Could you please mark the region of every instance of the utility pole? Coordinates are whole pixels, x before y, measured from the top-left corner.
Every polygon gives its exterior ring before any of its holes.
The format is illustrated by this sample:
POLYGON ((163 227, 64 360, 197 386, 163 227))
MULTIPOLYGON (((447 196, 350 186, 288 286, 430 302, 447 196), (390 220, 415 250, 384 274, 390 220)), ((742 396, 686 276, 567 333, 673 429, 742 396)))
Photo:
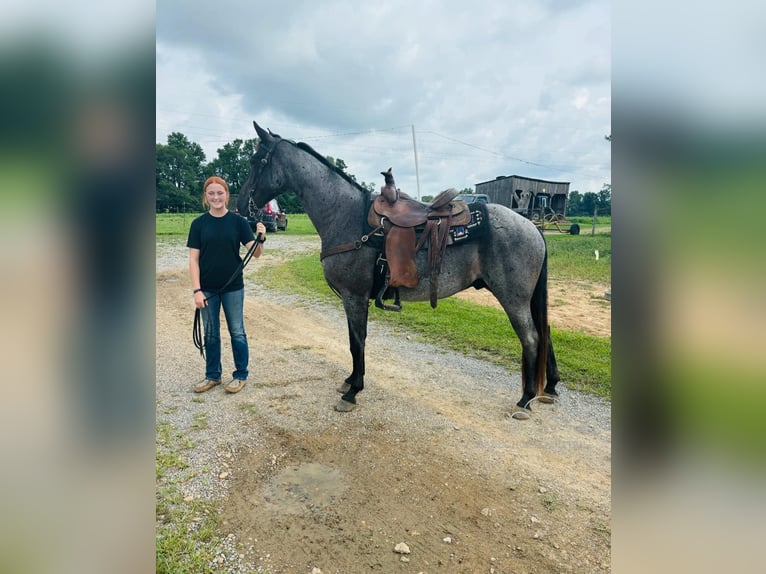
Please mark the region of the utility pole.
POLYGON ((412 132, 413 145, 415 164, 416 173, 417 193, 417 198, 420 202, 421 194, 420 189, 419 174, 418 159, 416 143, 414 124, 412 126, 411 124, 412 132))

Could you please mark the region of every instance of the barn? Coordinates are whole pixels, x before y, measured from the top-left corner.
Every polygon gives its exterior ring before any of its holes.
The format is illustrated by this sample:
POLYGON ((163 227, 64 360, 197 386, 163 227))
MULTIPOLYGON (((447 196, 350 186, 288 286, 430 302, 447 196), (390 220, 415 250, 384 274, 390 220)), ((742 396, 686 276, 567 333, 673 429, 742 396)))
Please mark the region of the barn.
POLYGON ((566 215, 570 182, 559 182, 525 177, 516 175, 499 176, 492 180, 475 184, 475 193, 482 193, 487 195, 491 203, 497 203, 507 206, 531 219, 537 219, 541 208, 547 208, 562 216, 566 215))

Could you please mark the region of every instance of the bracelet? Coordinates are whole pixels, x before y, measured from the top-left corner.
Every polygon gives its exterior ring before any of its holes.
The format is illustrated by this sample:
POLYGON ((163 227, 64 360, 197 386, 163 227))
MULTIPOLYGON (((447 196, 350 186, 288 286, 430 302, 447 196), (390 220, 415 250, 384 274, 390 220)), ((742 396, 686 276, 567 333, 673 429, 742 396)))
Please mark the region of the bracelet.
POLYGON ((267 238, 264 236, 260 238, 256 238, 256 242, 261 244, 265 243, 267 238))
POLYGON ((200 288, 193 290, 193 294, 197 294, 195 293, 200 292, 203 290, 200 288))

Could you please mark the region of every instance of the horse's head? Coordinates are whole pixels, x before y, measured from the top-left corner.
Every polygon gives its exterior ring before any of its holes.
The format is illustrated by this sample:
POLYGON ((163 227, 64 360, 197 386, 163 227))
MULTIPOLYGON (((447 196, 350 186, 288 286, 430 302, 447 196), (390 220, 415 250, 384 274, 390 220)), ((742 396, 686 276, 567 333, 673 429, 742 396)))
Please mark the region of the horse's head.
POLYGON ((249 212, 251 201, 254 206, 259 208, 263 206, 278 194, 278 190, 267 183, 267 173, 272 153, 282 139, 279 135, 263 129, 254 121, 253 124, 259 139, 258 145, 250 160, 250 171, 247 179, 240 189, 237 205, 240 214, 245 214, 249 212))

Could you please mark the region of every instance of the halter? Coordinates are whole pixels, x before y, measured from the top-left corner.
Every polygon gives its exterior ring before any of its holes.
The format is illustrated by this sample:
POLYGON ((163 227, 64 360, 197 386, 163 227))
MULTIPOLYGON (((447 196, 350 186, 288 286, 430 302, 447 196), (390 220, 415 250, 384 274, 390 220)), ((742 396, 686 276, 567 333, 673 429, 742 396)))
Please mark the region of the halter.
POLYGON ((259 147, 262 145, 266 147, 267 151, 266 155, 260 160, 261 166, 257 174, 253 183, 248 190, 249 196, 249 201, 252 201, 252 190, 255 190, 266 167, 268 165, 272 155, 276 149, 279 144, 286 140, 280 138, 273 147, 269 148, 264 145, 266 143, 262 140, 260 140, 259 147))

